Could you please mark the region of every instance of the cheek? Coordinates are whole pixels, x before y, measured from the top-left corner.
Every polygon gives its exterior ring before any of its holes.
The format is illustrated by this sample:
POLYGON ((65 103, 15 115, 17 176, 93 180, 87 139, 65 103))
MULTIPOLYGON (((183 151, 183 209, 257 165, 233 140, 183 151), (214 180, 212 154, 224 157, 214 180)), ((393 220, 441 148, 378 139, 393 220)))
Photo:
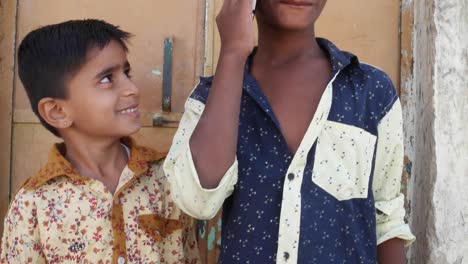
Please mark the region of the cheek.
POLYGON ((75 112, 79 115, 78 118, 83 119, 108 119, 113 117, 117 113, 115 112, 116 100, 111 96, 104 96, 101 94, 89 94, 81 99, 75 106, 76 111, 75 112))

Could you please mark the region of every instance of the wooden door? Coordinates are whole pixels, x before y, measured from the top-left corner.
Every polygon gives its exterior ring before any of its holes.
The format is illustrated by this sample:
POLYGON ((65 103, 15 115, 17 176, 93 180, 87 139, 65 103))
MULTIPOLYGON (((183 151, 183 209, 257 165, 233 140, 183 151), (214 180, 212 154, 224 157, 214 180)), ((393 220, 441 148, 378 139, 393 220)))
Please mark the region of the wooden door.
MULTIPOLYGON (((384 70, 391 78, 396 87, 399 87, 400 75, 400 39, 399 35, 400 5, 400 0, 355 0, 351 1, 329 0, 316 26, 316 35, 330 40, 336 44, 340 49, 349 51, 357 55, 361 62, 366 62, 384 70)), ((205 45, 206 57, 204 72, 207 76, 214 73, 220 49, 220 42, 215 23, 215 17, 222 5, 223 0, 208 0, 207 5, 207 39, 205 45)), ((219 254, 221 223, 221 211, 216 218, 210 221, 201 222, 199 235, 201 239, 200 247, 206 251, 207 263, 215 263, 219 254)))
POLYGON ((152 118, 156 115, 176 121, 182 111, 186 99, 203 69, 203 38, 205 5, 203 1, 172 0, 168 1, 143 0, 139 1, 111 0, 75 0, 71 1, 55 0, 9 0, 0 2, 0 45, 1 49, 0 94, 1 99, 0 108, 1 122, 0 142, 8 151, 1 152, 0 161, 0 208, 1 230, 3 226, 3 219, 11 194, 16 192, 24 180, 32 176, 45 164, 49 150, 53 142, 60 141, 40 125, 38 120, 30 109, 29 101, 16 73, 15 56, 18 45, 27 33, 38 27, 71 19, 98 18, 119 26, 123 29, 134 34, 129 46, 129 60, 132 65, 132 78, 140 90, 141 96, 140 109, 142 113, 143 128, 135 137, 139 143, 164 151, 168 150, 178 123, 154 127, 152 118), (163 77, 172 79, 171 94, 171 113, 162 113, 162 87, 163 77), (164 75, 164 43, 169 37, 172 41, 172 74, 164 75))

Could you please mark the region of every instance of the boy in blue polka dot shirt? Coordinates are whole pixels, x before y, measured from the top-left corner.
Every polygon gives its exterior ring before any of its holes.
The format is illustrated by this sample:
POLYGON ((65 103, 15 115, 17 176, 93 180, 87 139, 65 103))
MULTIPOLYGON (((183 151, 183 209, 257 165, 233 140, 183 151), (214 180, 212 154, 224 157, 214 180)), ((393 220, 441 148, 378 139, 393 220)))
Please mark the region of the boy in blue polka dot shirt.
POLYGON ((340 50, 329 41, 315 37, 314 25, 326 4, 326 0, 258 0, 256 12, 259 35, 258 47, 253 47, 251 0, 225 0, 217 21, 221 37, 221 51, 215 76, 201 79, 186 103, 186 110, 164 166, 176 203, 188 214, 201 219, 211 219, 223 205, 222 241, 219 263, 405 263, 404 247, 413 241, 414 237, 404 219, 404 198, 400 191, 403 156, 403 138, 400 102, 391 81, 384 72, 360 62, 355 55, 340 50))

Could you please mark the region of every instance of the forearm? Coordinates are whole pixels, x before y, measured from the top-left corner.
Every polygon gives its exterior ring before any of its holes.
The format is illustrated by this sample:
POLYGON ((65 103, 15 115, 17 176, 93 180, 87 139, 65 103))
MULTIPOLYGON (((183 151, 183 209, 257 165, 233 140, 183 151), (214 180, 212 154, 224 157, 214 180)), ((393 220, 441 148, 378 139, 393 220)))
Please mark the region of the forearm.
POLYGON ((221 52, 216 73, 214 77, 210 93, 203 113, 190 139, 190 146, 193 158, 199 177, 201 185, 205 188, 214 188, 217 186, 228 169, 233 163, 235 159, 237 145, 239 118, 245 61, 247 57, 231 52, 221 52))

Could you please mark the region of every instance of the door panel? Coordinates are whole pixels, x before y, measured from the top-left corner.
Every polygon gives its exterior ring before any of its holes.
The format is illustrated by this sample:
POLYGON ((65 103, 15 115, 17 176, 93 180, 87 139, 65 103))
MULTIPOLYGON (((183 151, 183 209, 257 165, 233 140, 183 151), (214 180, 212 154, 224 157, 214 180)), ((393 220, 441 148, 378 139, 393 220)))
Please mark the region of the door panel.
POLYGON ((342 1, 333 0, 328 2, 323 14, 318 21, 316 35, 327 38, 336 44, 340 49, 349 51, 357 55, 360 61, 371 64, 385 71, 391 78, 396 88, 399 87, 400 71, 400 41, 399 36, 400 4, 400 0, 364 0, 342 1))

